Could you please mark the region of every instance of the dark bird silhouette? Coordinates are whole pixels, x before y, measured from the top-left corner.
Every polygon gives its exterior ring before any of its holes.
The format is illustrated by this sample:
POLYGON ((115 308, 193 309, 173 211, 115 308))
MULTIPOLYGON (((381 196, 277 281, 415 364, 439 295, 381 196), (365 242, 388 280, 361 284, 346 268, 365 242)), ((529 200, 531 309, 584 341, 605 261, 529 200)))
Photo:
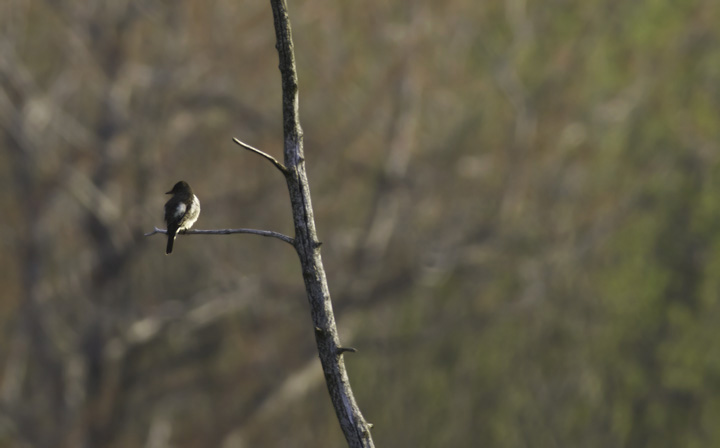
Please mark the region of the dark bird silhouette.
POLYGON ((165 205, 165 220, 167 224, 167 241, 166 254, 172 253, 174 241, 178 232, 188 229, 195 223, 199 216, 201 210, 199 200, 194 194, 192 189, 186 181, 178 181, 168 193, 173 195, 165 205))

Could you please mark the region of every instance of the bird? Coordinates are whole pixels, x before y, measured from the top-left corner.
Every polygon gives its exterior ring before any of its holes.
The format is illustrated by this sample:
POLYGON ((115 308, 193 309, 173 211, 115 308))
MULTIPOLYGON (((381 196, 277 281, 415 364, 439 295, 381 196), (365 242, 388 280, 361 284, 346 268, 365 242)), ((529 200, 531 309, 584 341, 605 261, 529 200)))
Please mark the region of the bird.
POLYGON ((189 229, 195 223, 199 216, 201 210, 199 200, 188 183, 184 181, 180 181, 175 184, 171 190, 166 193, 174 195, 167 201, 164 207, 168 239, 167 241, 166 254, 172 253, 174 241, 178 232, 189 229))

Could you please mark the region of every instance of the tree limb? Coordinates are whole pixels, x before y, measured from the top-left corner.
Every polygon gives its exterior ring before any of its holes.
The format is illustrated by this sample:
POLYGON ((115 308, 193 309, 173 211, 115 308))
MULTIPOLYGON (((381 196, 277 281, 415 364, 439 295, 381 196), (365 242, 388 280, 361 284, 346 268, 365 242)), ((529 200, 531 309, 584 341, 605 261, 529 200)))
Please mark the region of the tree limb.
POLYGON ((242 147, 263 157, 269 161, 285 176, 289 176, 289 171, 284 165, 279 162, 273 157, 266 153, 243 142, 236 138, 232 138, 234 142, 242 147))
MULTIPOLYGON (((236 234, 242 233, 249 234, 253 234, 268 237, 273 237, 281 240, 293 246, 295 245, 295 240, 288 236, 274 231, 240 228, 238 229, 218 229, 208 230, 190 229, 178 232, 178 234, 184 234, 188 235, 197 234, 206 234, 217 235, 236 234)), ((150 236, 158 233, 163 234, 167 234, 167 230, 154 227, 154 230, 143 235, 146 236, 150 236)))
POLYGON ((342 356, 338 356, 342 349, 338 335, 327 281, 320 253, 320 244, 317 237, 308 180, 305 169, 303 147, 303 133, 300 125, 298 103, 298 82, 290 22, 288 17, 286 0, 271 0, 282 84, 284 147, 284 164, 287 170, 286 177, 292 208, 295 231, 295 248, 299 257, 311 311, 317 347, 329 393, 342 430, 350 448, 374 448, 369 426, 363 417, 356 403, 349 381, 342 356))

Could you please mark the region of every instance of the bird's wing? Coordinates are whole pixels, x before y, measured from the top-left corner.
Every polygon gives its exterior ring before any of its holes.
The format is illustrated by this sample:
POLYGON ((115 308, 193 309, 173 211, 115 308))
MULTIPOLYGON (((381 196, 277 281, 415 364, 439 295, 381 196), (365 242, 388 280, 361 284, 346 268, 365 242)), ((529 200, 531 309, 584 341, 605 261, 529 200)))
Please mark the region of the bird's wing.
POLYGON ((185 213, 187 208, 186 204, 182 202, 179 202, 172 207, 166 210, 166 220, 170 220, 175 221, 179 220, 185 213))

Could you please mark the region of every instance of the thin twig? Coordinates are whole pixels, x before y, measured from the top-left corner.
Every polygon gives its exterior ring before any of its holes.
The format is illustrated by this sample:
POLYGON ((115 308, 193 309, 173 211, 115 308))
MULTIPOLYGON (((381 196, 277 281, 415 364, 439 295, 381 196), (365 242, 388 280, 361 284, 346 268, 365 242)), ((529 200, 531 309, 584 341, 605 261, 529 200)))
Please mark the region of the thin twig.
POLYGON ((339 355, 340 355, 346 352, 356 353, 357 351, 357 349, 352 347, 338 347, 336 350, 336 354, 339 355))
POLYGON ((234 142, 242 147, 259 155, 263 157, 272 163, 277 169, 281 171, 283 175, 287 176, 289 174, 289 170, 285 166, 270 155, 241 141, 237 138, 233 138, 234 142))
MULTIPOLYGON (((214 235, 237 234, 243 233, 248 234, 253 234, 268 237, 273 237, 281 240, 293 246, 295 245, 295 240, 289 236, 273 231, 241 228, 239 229, 219 229, 207 230, 191 229, 178 232, 180 234, 185 234, 189 235, 196 234, 209 234, 214 235)), ((167 234, 167 230, 154 227, 154 231, 144 234, 144 236, 150 236, 157 233, 163 234, 167 234)))

